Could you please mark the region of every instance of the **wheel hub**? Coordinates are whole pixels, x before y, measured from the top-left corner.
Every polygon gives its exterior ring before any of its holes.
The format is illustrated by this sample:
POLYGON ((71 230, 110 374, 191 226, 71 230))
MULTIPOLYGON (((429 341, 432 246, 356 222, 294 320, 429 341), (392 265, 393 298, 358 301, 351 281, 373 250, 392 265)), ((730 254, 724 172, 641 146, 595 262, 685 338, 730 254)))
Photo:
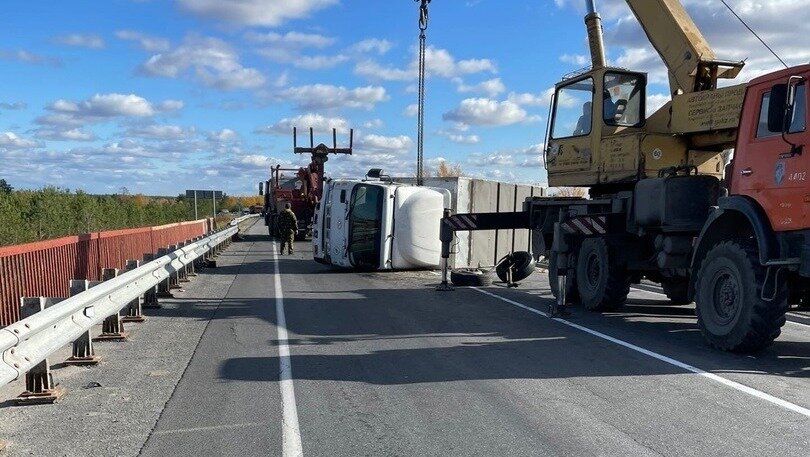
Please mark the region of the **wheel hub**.
POLYGON ((713 292, 713 308, 718 319, 723 324, 727 324, 734 318, 740 305, 741 295, 741 286, 735 275, 725 269, 718 272, 715 276, 713 292))

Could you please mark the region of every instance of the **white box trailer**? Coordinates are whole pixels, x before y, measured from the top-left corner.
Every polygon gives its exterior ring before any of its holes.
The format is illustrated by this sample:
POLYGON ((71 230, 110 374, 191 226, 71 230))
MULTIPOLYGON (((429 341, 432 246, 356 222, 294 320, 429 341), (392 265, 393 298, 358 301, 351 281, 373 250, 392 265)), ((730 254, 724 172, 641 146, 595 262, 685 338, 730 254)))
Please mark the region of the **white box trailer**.
MULTIPOLYGON (((454 214, 502 212, 509 213, 520 211, 526 198, 547 196, 548 188, 535 185, 507 183, 467 177, 449 177, 445 178, 431 177, 424 180, 425 187, 447 189, 451 196, 451 209, 454 214)), ((531 245, 531 231, 527 229, 510 229, 508 230, 457 232, 449 263, 452 268, 473 267, 492 267, 503 257, 511 252, 520 251, 532 252, 531 245)), ((394 178, 395 182, 410 184, 415 183, 415 178, 394 178)))

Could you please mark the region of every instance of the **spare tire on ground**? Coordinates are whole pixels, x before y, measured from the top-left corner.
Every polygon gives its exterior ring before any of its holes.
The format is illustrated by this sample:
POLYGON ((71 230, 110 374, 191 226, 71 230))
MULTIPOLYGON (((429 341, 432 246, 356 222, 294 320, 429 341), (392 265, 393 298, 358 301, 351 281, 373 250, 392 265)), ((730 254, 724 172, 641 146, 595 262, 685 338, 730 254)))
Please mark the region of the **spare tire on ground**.
POLYGON ((530 276, 535 271, 535 264, 534 259, 531 253, 524 251, 518 251, 508 256, 496 266, 496 273, 499 279, 503 282, 508 282, 508 270, 512 269, 512 282, 518 282, 530 276))
POLYGON ((492 280, 491 275, 487 271, 479 269, 453 269, 450 273, 450 279, 454 286, 471 286, 482 287, 492 285, 492 280))

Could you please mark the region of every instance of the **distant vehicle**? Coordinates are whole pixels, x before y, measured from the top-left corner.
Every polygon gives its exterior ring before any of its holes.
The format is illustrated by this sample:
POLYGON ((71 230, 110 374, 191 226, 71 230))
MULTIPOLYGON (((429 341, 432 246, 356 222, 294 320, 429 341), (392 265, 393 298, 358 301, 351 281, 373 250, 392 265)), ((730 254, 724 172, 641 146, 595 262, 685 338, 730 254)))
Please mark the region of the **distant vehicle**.
POLYGON ((450 191, 443 189, 421 187, 393 182, 378 169, 372 169, 363 180, 340 179, 327 181, 324 185, 322 198, 316 208, 312 238, 314 259, 322 263, 362 270, 376 270, 438 268, 440 263, 441 245, 439 232, 444 209, 450 206, 450 191))
POLYGON ((266 225, 271 236, 278 236, 277 216, 284 208, 285 204, 289 203, 298 220, 298 230, 295 236, 295 240, 302 241, 311 233, 313 216, 317 205, 321 197, 325 170, 324 164, 328 159, 329 154, 343 154, 352 155, 353 130, 349 130, 349 148, 338 148, 336 138, 337 132, 333 128, 333 144, 331 148, 322 143, 314 146, 313 129, 310 128, 310 147, 298 147, 296 128, 293 132, 294 139, 293 148, 294 154, 311 154, 311 161, 306 167, 294 168, 283 168, 279 165, 271 168, 271 179, 260 184, 259 193, 265 197, 264 212, 266 225), (284 176, 284 172, 290 172, 291 176, 284 176))

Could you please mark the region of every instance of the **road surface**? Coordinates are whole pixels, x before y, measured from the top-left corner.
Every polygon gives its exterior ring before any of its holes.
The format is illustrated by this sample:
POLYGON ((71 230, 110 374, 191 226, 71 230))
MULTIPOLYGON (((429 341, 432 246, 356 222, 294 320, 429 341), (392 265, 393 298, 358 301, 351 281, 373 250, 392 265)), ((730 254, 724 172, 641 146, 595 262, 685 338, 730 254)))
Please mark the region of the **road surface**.
MULTIPOLYGON (((697 329, 692 307, 669 307, 655 288, 640 286, 632 291, 629 305, 620 313, 594 314, 575 308, 570 319, 550 319, 543 314, 550 299, 546 279, 538 272, 514 290, 497 285, 487 289, 459 288, 453 292, 435 292, 438 277, 432 272, 356 273, 337 270, 314 263, 307 243, 297 243, 295 256, 278 256, 261 223, 255 225, 245 241, 235 244, 220 259, 220 268, 202 275, 168 307, 137 329, 144 337, 118 352, 173 353, 177 363, 155 366, 159 357, 125 364, 114 371, 123 378, 128 370, 166 370, 154 388, 130 382, 152 407, 143 408, 100 389, 81 389, 80 384, 109 368, 102 366, 74 373, 55 371, 68 385, 69 393, 61 405, 26 408, 0 408, 0 437, 9 440, 9 451, 78 455, 99 449, 123 455, 161 456, 166 455, 310 455, 314 456, 447 455, 807 455, 810 444, 810 328, 794 315, 773 347, 753 356, 721 353, 706 347, 697 329), (118 400, 119 421, 140 418, 122 434, 106 415, 88 416, 118 400), (74 431, 57 433, 58 439, 76 441, 75 448, 46 442, 55 438, 35 425, 50 417, 51 423, 74 431), (89 427, 95 428, 83 445, 75 434, 89 427), (170 338, 163 334, 183 328, 189 332, 170 338)), ((10 399, 10 386, 0 392, 10 399)))

